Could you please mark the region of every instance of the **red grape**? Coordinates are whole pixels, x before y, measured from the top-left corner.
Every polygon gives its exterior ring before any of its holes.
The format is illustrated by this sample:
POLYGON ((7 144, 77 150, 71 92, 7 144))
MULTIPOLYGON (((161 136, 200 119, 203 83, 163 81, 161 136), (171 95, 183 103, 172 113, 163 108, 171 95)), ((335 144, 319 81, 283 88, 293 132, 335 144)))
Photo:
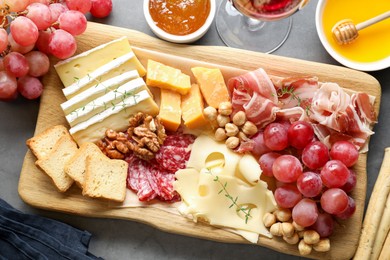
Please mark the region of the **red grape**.
POLYGON ((50 53, 58 58, 63 59, 64 59, 68 58, 74 54, 77 48, 76 40, 75 39, 72 35, 65 31, 61 29, 58 29, 51 34, 49 40, 49 45, 48 45, 50 53))
POLYGON ((252 152, 255 155, 259 156, 263 154, 272 151, 265 145, 264 140, 264 136, 263 132, 259 132, 256 134, 251 138, 254 142, 254 146, 252 152))
POLYGON ((331 236, 333 232, 334 228, 334 221, 331 215, 327 213, 320 213, 318 216, 317 221, 310 227, 313 229, 319 234, 321 238, 325 238, 331 236))
POLYGON ((348 198, 348 205, 346 209, 342 212, 338 214, 334 215, 337 217, 344 220, 350 218, 354 213, 356 209, 356 204, 353 198, 349 197, 348 198))
POLYGON ((260 168, 262 169, 262 173, 267 176, 272 177, 273 177, 273 173, 272 168, 274 162, 281 154, 274 152, 270 152, 262 155, 259 159, 260 168))
POLYGON ((291 124, 291 125, 288 130, 288 139, 291 146, 298 149, 302 149, 313 140, 314 136, 314 131, 312 126, 308 123, 304 121, 298 121, 291 124))
POLYGON ((48 56, 45 54, 39 51, 33 51, 26 54, 25 57, 28 61, 30 70, 28 71, 29 75, 35 77, 39 77, 45 75, 48 71, 50 66, 50 62, 48 56))
POLYGON ((297 182, 297 186, 300 192, 306 197, 314 197, 320 194, 322 190, 322 181, 320 175, 313 172, 305 172, 300 176, 298 177, 297 182))
POLYGON ((339 160, 345 164, 345 166, 350 167, 354 165, 357 162, 359 155, 358 149, 350 142, 346 141, 338 141, 332 145, 330 152, 330 155, 332 159, 339 160))
POLYGON ((11 52, 5 56, 3 60, 5 70, 10 74, 16 77, 21 77, 25 76, 28 72, 29 70, 29 66, 28 62, 25 57, 21 54, 16 52, 11 52))
POLYGON ((42 52, 46 54, 50 54, 49 45, 49 41, 51 33, 47 31, 40 31, 39 34, 38 41, 37 39, 36 45, 37 49, 42 52))
POLYGON ((8 35, 7 31, 3 28, 0 28, 0 52, 2 52, 6 50, 8 45, 8 35))
POLYGON ((46 30, 49 26, 50 28, 52 16, 51 18, 51 12, 48 6, 44 4, 40 3, 32 3, 26 8, 27 12, 26 17, 33 21, 36 26, 37 26, 38 30, 46 30))
POLYGON ((99 18, 103 18, 107 16, 111 13, 112 9, 112 0, 92 0, 92 5, 90 11, 92 15, 93 16, 99 18))
POLYGON ((292 184, 283 184, 283 185, 277 188, 274 193, 275 199, 279 207, 286 208, 293 208, 302 198, 302 196, 296 186, 292 184))
POLYGON ((35 99, 39 97, 42 93, 43 90, 43 86, 39 79, 29 76, 24 76, 26 77, 19 78, 17 82, 17 87, 20 94, 24 97, 28 99, 35 99))
POLYGON ((67 6, 70 10, 75 10, 80 12, 84 14, 85 14, 90 11, 92 4, 91 0, 82 0, 84 1, 76 0, 65 0, 65 2, 67 6))
POLYGON ((320 201, 322 209, 328 213, 333 214, 339 214, 343 212, 343 211, 347 209, 349 201, 348 196, 344 191, 338 188, 333 188, 326 190, 322 195, 320 201))
POLYGON ((326 162, 329 161, 329 151, 325 144, 319 141, 315 141, 310 143, 304 148, 304 149, 302 153, 302 162, 309 168, 313 170, 316 169, 320 168, 325 165, 326 162))
POLYGON ((307 227, 313 225, 316 221, 318 217, 318 209, 316 204, 313 200, 306 198, 304 198, 296 204, 292 211, 292 215, 293 221, 294 221, 299 225, 303 227, 307 227))
POLYGON ((335 160, 329 160, 324 166, 321 171, 321 178, 324 185, 329 188, 337 188, 341 187, 347 182, 349 175, 350 174, 348 169, 341 161, 335 160))
POLYGON ((0 71, 0 100, 6 101, 14 99, 17 94, 17 83, 16 78, 10 75, 4 71, 0 71))
POLYGON ((75 36, 81 34, 86 30, 87 26, 87 21, 85 15, 78 11, 69 10, 61 14, 58 19, 59 24, 59 28, 64 30, 75 36))
POLYGON ((276 179, 282 182, 287 183, 295 182, 302 173, 302 166, 299 160, 295 157, 291 155, 282 155, 275 160, 273 164, 272 169, 274 176, 276 179))
POLYGON ((16 43, 12 36, 12 34, 9 34, 8 37, 8 41, 11 47, 11 51, 17 52, 23 54, 27 53, 33 49, 34 48, 34 44, 27 46, 21 46, 20 44, 16 43))
POLYGON ((67 6, 63 4, 59 3, 54 3, 49 5, 49 8, 51 12, 51 22, 52 24, 56 22, 61 14, 69 10, 67 6))
POLYGON ((16 42, 22 46, 28 46, 33 44, 37 41, 38 37, 38 29, 37 27, 30 19, 23 16, 18 16, 18 17, 14 19, 11 23, 10 28, 11 33, 15 42, 16 42))
POLYGON ((279 123, 272 123, 268 125, 267 125, 264 131, 264 141, 266 146, 271 149, 275 151, 280 151, 288 147, 288 142, 287 129, 283 124, 279 123))
POLYGON ((356 186, 357 178, 356 174, 353 170, 349 169, 349 174, 348 178, 346 182, 341 188, 342 189, 347 193, 351 192, 354 188, 356 186))

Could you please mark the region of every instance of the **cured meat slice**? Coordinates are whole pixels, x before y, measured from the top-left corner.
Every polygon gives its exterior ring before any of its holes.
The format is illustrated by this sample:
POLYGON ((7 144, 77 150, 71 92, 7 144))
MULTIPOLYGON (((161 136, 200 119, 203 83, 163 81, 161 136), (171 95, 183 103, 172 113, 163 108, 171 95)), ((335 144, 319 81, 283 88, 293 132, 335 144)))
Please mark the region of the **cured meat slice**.
POLYGON ((164 142, 163 146, 172 146, 183 147, 187 147, 194 142, 196 138, 194 135, 188 134, 179 133, 175 132, 177 133, 168 133, 168 134, 164 142))
POLYGON ((186 148, 188 147, 167 146, 163 146, 156 155, 155 160, 159 163, 161 167, 174 173, 178 170, 180 169, 184 169, 186 167, 186 163, 188 160, 190 156, 190 150, 186 148))
POLYGON ((152 165, 148 165, 146 162, 139 159, 134 159, 132 158, 128 160, 129 164, 127 182, 127 187, 131 189, 136 192, 138 197, 140 201, 148 201, 154 199, 157 195, 157 194, 151 185, 149 180, 151 174, 151 169, 152 165))

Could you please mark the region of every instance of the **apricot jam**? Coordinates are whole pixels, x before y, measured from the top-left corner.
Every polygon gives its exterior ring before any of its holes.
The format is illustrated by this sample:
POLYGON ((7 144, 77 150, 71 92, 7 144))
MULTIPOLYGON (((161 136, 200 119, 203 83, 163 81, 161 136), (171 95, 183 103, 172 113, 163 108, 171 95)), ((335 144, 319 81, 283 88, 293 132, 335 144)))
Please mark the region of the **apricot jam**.
POLYGON ((210 0, 149 0, 149 8, 151 16, 157 26, 168 33, 176 35, 185 35, 190 34, 198 30, 205 22, 210 12, 210 0))

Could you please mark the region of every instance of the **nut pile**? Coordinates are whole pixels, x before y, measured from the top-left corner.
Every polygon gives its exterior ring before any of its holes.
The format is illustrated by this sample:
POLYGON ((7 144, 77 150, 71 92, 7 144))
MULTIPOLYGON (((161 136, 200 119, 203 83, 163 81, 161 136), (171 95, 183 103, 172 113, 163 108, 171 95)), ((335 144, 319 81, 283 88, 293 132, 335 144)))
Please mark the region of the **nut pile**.
POLYGON ((140 112, 129 118, 129 126, 126 132, 117 132, 111 129, 107 129, 105 138, 97 142, 97 146, 102 150, 105 155, 112 159, 123 159, 132 152, 138 157, 144 160, 150 160, 154 158, 156 153, 158 152, 166 137, 165 129, 158 117, 153 117, 140 112))
POLYGON ((209 106, 204 109, 203 113, 206 119, 210 122, 212 126, 215 130, 215 139, 218 141, 225 141, 226 146, 231 149, 234 149, 238 147, 242 141, 248 141, 250 137, 257 133, 258 129, 256 125, 247 119, 244 111, 240 111, 232 115, 232 106, 231 102, 222 102, 217 109, 213 107, 209 106))
POLYGON ((311 253, 313 249, 318 252, 326 252, 330 250, 330 242, 329 238, 320 238, 320 235, 316 231, 312 230, 308 230, 292 221, 292 214, 290 209, 278 209, 272 213, 266 213, 263 218, 264 225, 269 228, 272 235, 282 237, 284 241, 291 245, 298 244, 298 249, 301 255, 307 255, 311 253))

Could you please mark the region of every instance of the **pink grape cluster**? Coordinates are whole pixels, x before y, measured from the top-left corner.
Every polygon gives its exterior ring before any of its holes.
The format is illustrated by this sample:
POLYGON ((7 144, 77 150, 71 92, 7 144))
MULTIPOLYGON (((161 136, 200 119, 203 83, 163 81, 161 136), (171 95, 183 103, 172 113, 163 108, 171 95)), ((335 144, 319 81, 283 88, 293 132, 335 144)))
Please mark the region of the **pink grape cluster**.
POLYGON ((259 163, 264 175, 276 178, 277 186, 274 193, 275 199, 279 207, 292 210, 292 218, 300 226, 316 230, 322 237, 328 237, 333 233, 334 223, 334 218, 347 219, 354 214, 356 207, 354 199, 348 195, 356 185, 356 173, 350 168, 357 162, 359 154, 357 149, 350 141, 338 141, 333 144, 330 149, 323 143, 316 140, 312 125, 303 121, 298 121, 291 124, 287 122, 275 122, 266 126, 263 132, 256 137, 258 149, 263 152, 259 159, 259 163))
POLYGON ((48 55, 52 55, 57 58, 61 59, 65 59, 71 56, 76 52, 77 46, 75 36, 82 34, 87 29, 87 20, 85 14, 89 12, 94 16, 100 18, 108 16, 112 9, 112 0, 19 0, 12 1, 0 1, 0 8, 0 51, 2 59, 0 61, 0 101, 7 101, 14 100, 19 94, 28 99, 35 99, 39 97, 43 90, 43 86, 39 78, 47 73, 50 67, 50 63, 48 55))

